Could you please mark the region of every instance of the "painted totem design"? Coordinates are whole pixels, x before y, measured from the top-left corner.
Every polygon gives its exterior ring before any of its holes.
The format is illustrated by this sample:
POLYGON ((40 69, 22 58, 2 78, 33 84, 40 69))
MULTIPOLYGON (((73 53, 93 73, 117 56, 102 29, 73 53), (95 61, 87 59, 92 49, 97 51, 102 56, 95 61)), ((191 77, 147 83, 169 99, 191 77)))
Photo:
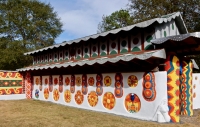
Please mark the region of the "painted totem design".
POLYGON ((96 91, 98 96, 101 96, 103 92, 103 81, 102 83, 103 78, 102 74, 97 74, 96 79, 97 83, 96 81, 96 91))
POLYGON ((147 72, 149 73, 145 73, 143 76, 143 93, 142 91, 144 99, 147 101, 154 101, 156 97, 156 93, 155 84, 156 86, 155 81, 155 77, 153 73, 151 72, 147 72))
POLYGON ((75 77, 76 76, 72 75, 71 76, 70 89, 71 93, 74 93, 75 91, 75 77))
POLYGON ((85 96, 86 95, 88 91, 87 84, 87 76, 88 75, 84 74, 82 76, 82 92, 85 96))
POLYGON ((59 77, 59 92, 62 93, 63 91, 63 76, 61 74, 59 77))
POLYGON ((193 108, 192 103, 193 105, 192 90, 192 66, 193 66, 191 61, 189 60, 184 60, 184 62, 183 60, 181 64, 182 66, 182 72, 181 79, 182 77, 180 90, 181 92, 181 115, 185 115, 192 116, 193 114, 193 108))
POLYGON ((171 118, 171 122, 179 122, 180 117, 179 116, 180 112, 179 107, 179 90, 180 82, 179 78, 180 68, 180 64, 179 60, 176 56, 170 55, 172 56, 168 56, 165 63, 166 63, 165 69, 167 72, 167 88, 168 100, 169 114, 171 118))
POLYGON ((123 95, 123 77, 121 73, 116 73, 115 78, 115 90, 114 91, 115 95, 117 98, 121 98, 123 95))
POLYGON ((52 92, 53 90, 53 84, 52 79, 52 75, 50 75, 49 78, 49 91, 52 92))

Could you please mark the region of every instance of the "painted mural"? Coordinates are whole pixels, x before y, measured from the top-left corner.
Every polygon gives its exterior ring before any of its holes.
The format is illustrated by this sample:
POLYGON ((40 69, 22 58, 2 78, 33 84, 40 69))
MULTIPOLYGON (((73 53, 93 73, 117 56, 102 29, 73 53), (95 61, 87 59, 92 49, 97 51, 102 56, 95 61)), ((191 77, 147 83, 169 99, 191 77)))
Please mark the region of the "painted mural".
POLYGON ((166 63, 165 69, 167 72, 167 88, 168 98, 169 114, 171 118, 171 122, 179 122, 180 118, 180 114, 179 101, 180 103, 179 95, 179 91, 180 81, 179 77, 180 71, 180 63, 179 59, 175 56, 171 55, 172 56, 168 56, 165 63, 166 63))
POLYGON ((181 115, 185 115, 192 116, 193 114, 193 106, 192 108, 193 102, 192 85, 192 62, 188 60, 184 60, 184 62, 183 60, 181 64, 182 66, 181 85, 181 115))
POLYGON ((111 113, 136 118, 147 120, 157 121, 158 117, 156 114, 158 112, 158 108, 163 100, 167 100, 167 88, 166 86, 167 82, 167 78, 162 77, 167 77, 167 73, 165 72, 148 73, 142 72, 136 73, 116 73, 96 74, 62 75, 63 88, 63 92, 59 91, 59 75, 54 75, 42 76, 42 91, 39 90, 39 84, 36 79, 41 77, 39 76, 33 76, 34 85, 34 89, 32 94, 34 99, 43 100, 70 106, 86 109, 111 113), (156 93, 152 100, 148 101, 144 98, 143 93, 144 75, 146 75, 149 74, 154 77, 150 78, 146 77, 146 82, 148 81, 152 82, 157 85, 153 85, 150 87, 155 87, 153 92, 156 93), (51 81, 47 81, 51 76, 53 80, 58 78, 58 83, 56 80, 53 84, 53 90, 52 92, 49 90, 51 81), (86 91, 82 89, 87 87, 87 93, 83 93, 86 91), (88 85, 85 87, 86 83, 88 85))
POLYGON ((17 94, 21 94, 23 93, 22 80, 22 76, 21 74, 17 72, 13 72, 9 71, 10 72, 5 71, 7 72, 0 72, 0 95, 4 95, 17 94))

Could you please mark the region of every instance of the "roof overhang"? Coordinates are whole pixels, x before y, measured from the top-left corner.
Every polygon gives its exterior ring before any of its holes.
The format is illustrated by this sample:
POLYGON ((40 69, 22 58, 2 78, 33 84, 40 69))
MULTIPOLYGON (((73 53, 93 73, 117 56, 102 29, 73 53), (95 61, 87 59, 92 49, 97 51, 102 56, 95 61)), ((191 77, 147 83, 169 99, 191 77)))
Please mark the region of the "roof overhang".
POLYGON ((185 56, 190 55, 200 54, 200 32, 193 32, 195 33, 190 33, 173 36, 169 36, 164 38, 162 38, 151 40, 151 43, 155 45, 158 48, 164 48, 168 51, 173 51, 177 53, 179 55, 185 56))
POLYGON ((163 23, 169 22, 173 20, 175 20, 176 23, 179 29, 179 31, 181 34, 188 33, 187 29, 184 23, 181 15, 180 12, 176 12, 160 17, 161 18, 156 18, 139 23, 125 27, 117 29, 116 29, 109 31, 98 34, 96 34, 73 40, 67 41, 63 41, 65 42, 61 43, 47 47, 37 50, 30 52, 24 53, 24 55, 30 55, 41 52, 52 49, 65 46, 66 45, 71 45, 73 43, 78 43, 82 41, 88 41, 90 39, 97 39, 99 37, 104 37, 110 34, 116 34, 120 32, 121 31, 128 31, 132 30, 132 29, 137 27, 138 28, 145 28, 153 24, 154 23, 162 24, 163 23))
POLYGON ((77 61, 73 61, 61 63, 58 63, 49 65, 49 64, 38 66, 32 66, 24 68, 18 69, 16 70, 18 71, 22 71, 39 70, 48 69, 59 68, 63 67, 66 68, 70 66, 72 67, 78 65, 78 66, 89 65, 93 65, 97 63, 98 64, 105 64, 106 62, 115 63, 121 61, 130 61, 134 59, 145 60, 152 58, 161 59, 166 59, 166 54, 164 49, 160 49, 158 50, 148 51, 132 52, 128 54, 126 54, 115 56, 100 57, 95 59, 86 59, 77 61))

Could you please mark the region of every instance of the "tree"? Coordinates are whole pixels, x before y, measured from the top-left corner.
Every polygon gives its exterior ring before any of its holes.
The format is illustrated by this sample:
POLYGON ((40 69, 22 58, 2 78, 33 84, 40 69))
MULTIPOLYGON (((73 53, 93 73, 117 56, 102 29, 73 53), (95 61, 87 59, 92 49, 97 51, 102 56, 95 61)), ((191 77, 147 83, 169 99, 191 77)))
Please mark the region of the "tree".
POLYGON ((55 44, 54 39, 59 36, 62 31, 62 24, 59 19, 56 12, 53 11, 53 7, 49 4, 42 3, 37 0, 0 0, 0 54, 1 52, 0 59, 0 69, 6 69, 10 70, 26 66, 32 63, 31 58, 23 55, 23 53, 41 48, 55 44))
POLYGON ((98 30, 97 32, 99 33, 115 29, 127 26, 133 24, 133 20, 128 11, 129 10, 125 10, 121 9, 121 10, 113 12, 111 15, 108 16, 104 16, 103 14, 102 20, 98 25, 98 30))
POLYGON ((163 15, 169 14, 177 11, 181 12, 182 16, 183 19, 189 32, 191 32, 199 30, 200 26, 200 0, 128 0, 130 1, 129 8, 132 17, 134 17, 136 23, 139 22, 140 22, 154 18, 160 17, 163 15))

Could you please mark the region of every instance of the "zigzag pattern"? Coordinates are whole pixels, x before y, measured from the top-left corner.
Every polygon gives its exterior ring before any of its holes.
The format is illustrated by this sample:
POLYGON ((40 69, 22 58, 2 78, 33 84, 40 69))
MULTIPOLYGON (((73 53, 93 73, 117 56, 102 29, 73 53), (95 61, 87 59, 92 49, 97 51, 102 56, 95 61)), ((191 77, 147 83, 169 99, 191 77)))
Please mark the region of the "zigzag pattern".
POLYGON ((180 113, 179 106, 179 87, 180 83, 179 78, 180 69, 178 68, 180 68, 179 59, 175 56, 168 56, 166 60, 166 64, 165 69, 167 72, 167 80, 168 100, 169 114, 171 118, 171 122, 179 122, 179 111, 180 113))

